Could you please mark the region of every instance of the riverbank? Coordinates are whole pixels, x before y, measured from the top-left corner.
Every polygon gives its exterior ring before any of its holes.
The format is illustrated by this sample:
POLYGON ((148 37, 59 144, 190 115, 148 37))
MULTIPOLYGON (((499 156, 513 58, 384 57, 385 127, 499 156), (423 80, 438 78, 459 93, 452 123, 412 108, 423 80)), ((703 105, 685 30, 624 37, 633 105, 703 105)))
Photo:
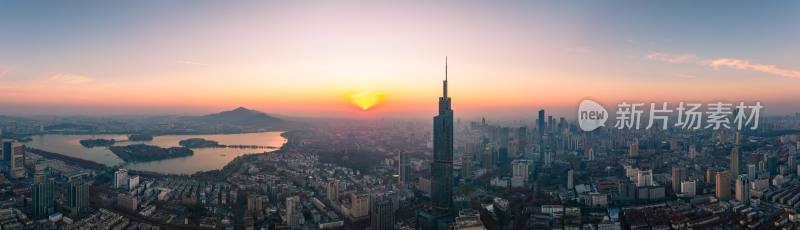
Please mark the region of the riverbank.
POLYGON ((226 164, 220 169, 200 171, 190 174, 173 174, 136 170, 128 170, 134 174, 141 173, 142 175, 153 176, 187 177, 209 181, 223 181, 236 169, 245 161, 254 159, 260 155, 269 154, 282 154, 295 149, 296 147, 290 144, 296 142, 296 137, 292 134, 298 131, 295 130, 290 131, 282 131, 279 135, 286 140, 282 145, 274 150, 255 153, 245 154, 238 156, 226 164))
POLYGON ((43 150, 32 148, 26 146, 26 152, 30 152, 44 157, 51 158, 63 161, 69 163, 78 165, 81 167, 97 170, 104 170, 108 168, 106 165, 92 161, 87 160, 79 158, 73 157, 58 153, 51 152, 43 150))
MULTIPOLYGON (((174 135, 221 135, 244 134, 271 132, 287 132, 283 130, 249 130, 245 131, 162 131, 160 132, 156 131, 144 132, 141 134, 146 134, 152 137, 174 135)), ((51 131, 47 132, 42 132, 19 134, 3 134, 5 138, 17 140, 25 140, 30 141, 31 137, 43 135, 117 135, 130 135, 135 133, 127 132, 93 132, 89 133, 85 132, 68 132, 51 131)))

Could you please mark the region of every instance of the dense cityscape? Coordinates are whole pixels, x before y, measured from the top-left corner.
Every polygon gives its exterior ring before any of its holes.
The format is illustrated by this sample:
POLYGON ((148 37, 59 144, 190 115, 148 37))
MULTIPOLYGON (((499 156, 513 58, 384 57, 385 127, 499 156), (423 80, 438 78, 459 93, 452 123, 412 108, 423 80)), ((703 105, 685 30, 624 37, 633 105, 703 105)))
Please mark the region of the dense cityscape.
MULTIPOLYGON (((3 124, 3 164, 0 226, 5 229, 700 229, 721 227, 736 229, 797 229, 800 225, 800 163, 800 115, 760 119, 761 129, 692 130, 677 126, 664 129, 632 129, 602 128, 587 133, 562 117, 557 119, 540 109, 534 121, 499 122, 455 120, 445 78, 438 116, 433 117, 433 127, 420 122, 381 119, 365 122, 320 122, 302 125, 280 134, 288 140, 277 150, 265 150, 253 145, 253 154, 240 155, 219 170, 202 171, 189 175, 176 175, 126 169, 25 146, 32 136, 59 133, 94 132, 95 126, 73 123, 47 124, 39 121, 5 118, 3 124)), ((183 149, 234 147, 199 137, 179 141, 183 149)), ((105 145, 114 150, 114 139, 80 140, 85 149, 105 145)), ((161 128, 150 133, 205 133, 170 123, 163 127, 183 127, 173 130, 161 128)), ((242 113, 254 119, 268 115, 240 108, 219 119, 232 119, 233 114, 242 113)), ((132 134, 124 142, 153 140, 149 134, 132 134)), ((156 159, 179 157, 156 152, 152 148, 141 151, 162 156, 156 159)), ((112 122, 103 129, 122 130, 125 124, 112 122)), ((146 157, 125 151, 124 160, 146 157)), ((244 127, 239 132, 252 132, 252 127, 244 127)), ((236 129, 225 128, 226 134, 236 129)))
POLYGON ((1 0, 0 5, 0 230, 154 230, 179 229, 202 230, 659 230, 800 230, 800 26, 800 1, 778 0, 641 1, 637 0, 550 1, 346 0, 322 1, 236 0, 37 1, 1 0))

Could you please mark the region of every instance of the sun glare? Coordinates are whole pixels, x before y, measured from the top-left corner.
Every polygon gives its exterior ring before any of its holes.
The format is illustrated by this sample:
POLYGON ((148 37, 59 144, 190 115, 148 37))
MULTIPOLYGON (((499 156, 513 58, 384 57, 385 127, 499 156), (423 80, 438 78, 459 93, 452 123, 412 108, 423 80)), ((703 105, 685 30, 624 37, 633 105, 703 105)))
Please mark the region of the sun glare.
POLYGON ((362 110, 368 110, 383 101, 383 94, 375 92, 359 92, 350 95, 350 99, 352 103, 362 110))

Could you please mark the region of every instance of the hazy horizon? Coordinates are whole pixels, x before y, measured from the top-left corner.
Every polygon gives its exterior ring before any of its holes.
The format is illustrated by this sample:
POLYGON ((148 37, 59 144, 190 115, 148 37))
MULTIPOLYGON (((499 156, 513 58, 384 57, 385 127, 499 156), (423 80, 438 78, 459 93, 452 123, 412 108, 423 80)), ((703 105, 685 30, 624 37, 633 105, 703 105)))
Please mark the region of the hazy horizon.
MULTIPOLYGON (((572 122, 577 118, 577 105, 573 106, 540 108, 503 108, 491 110, 477 110, 455 111, 455 119, 467 121, 475 121, 484 118, 488 121, 493 122, 515 122, 520 121, 535 122, 537 113, 539 109, 545 109, 547 116, 552 116, 557 119, 562 117, 572 122)), ((262 112, 275 117, 292 120, 379 120, 386 119, 393 120, 426 121, 430 120, 431 114, 425 113, 404 113, 400 112, 370 113, 362 113, 358 114, 348 113, 328 114, 320 113, 302 114, 280 113, 246 107, 245 108, 262 112)), ((112 112, 104 113, 90 113, 82 112, 53 114, 49 113, 0 113, 0 116, 8 116, 28 118, 69 117, 112 118, 148 118, 166 116, 198 116, 234 110, 239 107, 233 107, 229 108, 222 108, 218 110, 190 110, 182 112, 154 112, 140 111, 140 113, 116 113, 112 112)), ((766 108, 760 116, 765 117, 797 116, 798 112, 775 113, 766 108)), ((602 103, 609 108, 616 108, 615 104, 602 103)), ((670 104, 670 106, 677 106, 677 104, 670 104)), ((612 114, 616 111, 608 111, 612 114)))

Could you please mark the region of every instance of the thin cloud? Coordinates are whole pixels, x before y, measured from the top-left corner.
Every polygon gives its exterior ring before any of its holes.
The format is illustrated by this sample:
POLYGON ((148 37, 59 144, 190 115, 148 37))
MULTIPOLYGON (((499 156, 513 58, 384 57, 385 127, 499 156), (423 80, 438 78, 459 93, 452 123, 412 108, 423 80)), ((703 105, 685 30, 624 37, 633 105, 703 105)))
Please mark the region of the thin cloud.
POLYGON ((56 74, 48 77, 46 80, 48 83, 65 84, 82 84, 86 83, 94 81, 93 80, 93 79, 89 77, 81 75, 69 74, 56 74))
POLYGON ((688 54, 676 55, 665 53, 651 53, 646 56, 647 59, 673 63, 686 63, 695 61, 697 57, 693 54, 688 54))
POLYGON ((800 70, 787 69, 776 66, 775 65, 754 63, 748 60, 731 58, 703 59, 697 59, 696 55, 692 54, 675 55, 666 53, 657 53, 652 53, 645 56, 646 59, 672 63, 690 63, 710 67, 716 70, 723 68, 728 68, 740 70, 747 70, 759 72, 786 77, 800 78, 800 70))
POLYGON ((697 78, 696 77, 695 75, 681 74, 677 74, 676 77, 681 78, 689 79, 693 78, 697 78))
POLYGON ((781 68, 774 65, 753 63, 747 60, 724 58, 714 59, 707 63, 708 66, 718 69, 721 67, 725 67, 742 70, 748 70, 766 73, 780 76, 796 78, 800 78, 800 71, 796 70, 788 69, 781 68))

